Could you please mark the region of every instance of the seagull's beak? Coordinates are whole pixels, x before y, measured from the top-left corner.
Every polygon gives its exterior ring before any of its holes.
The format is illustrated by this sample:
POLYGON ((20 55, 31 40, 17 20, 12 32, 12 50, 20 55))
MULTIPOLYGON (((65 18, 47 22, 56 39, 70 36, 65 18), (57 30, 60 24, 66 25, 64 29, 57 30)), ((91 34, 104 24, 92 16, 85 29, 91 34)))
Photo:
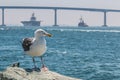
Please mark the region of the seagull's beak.
POLYGON ((52 34, 46 33, 45 35, 49 37, 52 37, 52 34))

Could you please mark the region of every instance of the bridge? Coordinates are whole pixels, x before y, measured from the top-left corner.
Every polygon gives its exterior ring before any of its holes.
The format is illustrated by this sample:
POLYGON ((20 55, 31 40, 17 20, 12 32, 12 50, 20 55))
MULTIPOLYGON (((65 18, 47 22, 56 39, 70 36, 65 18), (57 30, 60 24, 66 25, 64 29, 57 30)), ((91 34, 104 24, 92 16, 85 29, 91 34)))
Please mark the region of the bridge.
POLYGON ((107 26, 107 22, 106 24, 107 20, 106 17, 107 19, 107 13, 110 12, 120 12, 120 10, 110 9, 104 9, 90 8, 81 8, 67 7, 46 7, 32 6, 0 6, 0 9, 2 9, 2 26, 5 26, 4 19, 5 21, 4 17, 5 15, 4 14, 4 10, 7 9, 43 9, 50 10, 54 10, 54 26, 58 26, 57 21, 57 10, 77 10, 78 11, 79 10, 84 11, 88 11, 101 12, 104 14, 104 21, 103 26, 107 26))

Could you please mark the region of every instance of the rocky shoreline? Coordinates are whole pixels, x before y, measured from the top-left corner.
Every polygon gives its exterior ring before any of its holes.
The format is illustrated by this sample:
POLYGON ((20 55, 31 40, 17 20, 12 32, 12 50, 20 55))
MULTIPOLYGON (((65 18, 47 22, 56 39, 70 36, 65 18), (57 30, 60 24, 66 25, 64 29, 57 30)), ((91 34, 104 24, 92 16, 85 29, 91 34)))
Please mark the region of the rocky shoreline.
POLYGON ((0 80, 80 80, 82 79, 78 79, 66 76, 60 74, 49 70, 45 71, 41 69, 41 71, 26 71, 25 69, 18 67, 15 65, 11 66, 13 67, 7 67, 7 69, 1 72, 0 73, 0 80))

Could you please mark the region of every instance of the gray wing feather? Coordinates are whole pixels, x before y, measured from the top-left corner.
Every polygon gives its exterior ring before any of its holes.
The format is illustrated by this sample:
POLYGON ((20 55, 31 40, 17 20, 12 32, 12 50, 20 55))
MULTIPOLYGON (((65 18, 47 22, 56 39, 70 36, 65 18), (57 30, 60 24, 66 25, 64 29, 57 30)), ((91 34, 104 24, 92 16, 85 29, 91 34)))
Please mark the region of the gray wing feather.
POLYGON ((23 46, 24 51, 29 51, 30 49, 31 44, 32 45, 33 38, 24 38, 22 44, 22 48, 23 46))

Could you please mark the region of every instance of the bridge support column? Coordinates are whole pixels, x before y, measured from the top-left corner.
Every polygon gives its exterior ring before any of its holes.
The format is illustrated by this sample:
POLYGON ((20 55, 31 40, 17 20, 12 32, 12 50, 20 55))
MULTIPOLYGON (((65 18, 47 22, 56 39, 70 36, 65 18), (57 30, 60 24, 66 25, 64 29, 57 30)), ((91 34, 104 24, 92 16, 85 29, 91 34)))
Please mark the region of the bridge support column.
POLYGON ((57 23, 57 9, 54 9, 54 25, 52 26, 58 26, 57 23))
POLYGON ((106 14, 107 12, 105 10, 104 15, 104 25, 102 26, 106 27, 107 25, 107 18, 106 20, 107 15, 106 14))
POLYGON ((0 26, 6 26, 4 23, 4 8, 2 8, 2 25, 0 26))

